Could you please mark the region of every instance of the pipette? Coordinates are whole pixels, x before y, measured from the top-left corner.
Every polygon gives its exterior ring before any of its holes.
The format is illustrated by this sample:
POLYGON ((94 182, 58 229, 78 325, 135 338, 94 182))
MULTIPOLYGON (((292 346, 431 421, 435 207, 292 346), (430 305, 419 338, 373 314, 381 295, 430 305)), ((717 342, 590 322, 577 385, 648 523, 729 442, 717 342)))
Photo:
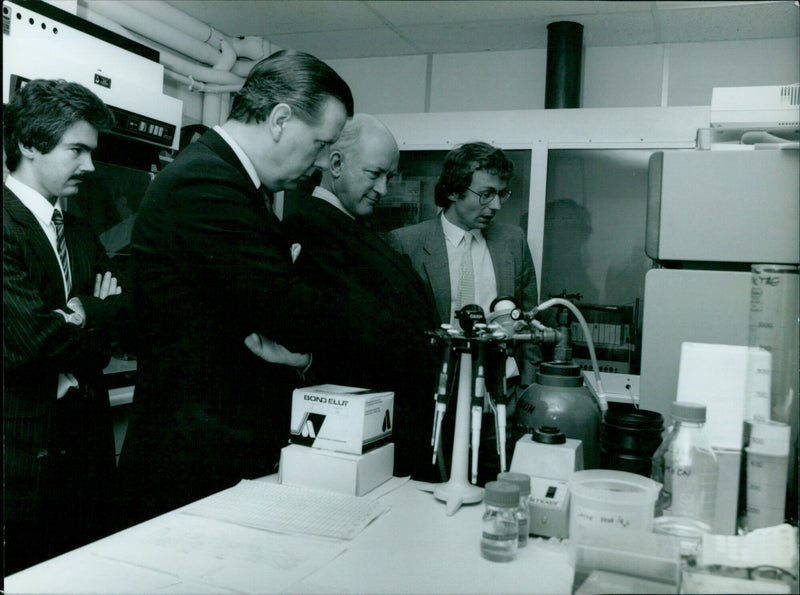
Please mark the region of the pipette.
POLYGON ((505 367, 505 361, 504 352, 494 354, 493 361, 493 376, 494 378, 492 390, 489 391, 490 399, 493 397, 494 403, 492 409, 495 416, 495 421, 497 444, 497 451, 500 458, 501 471, 507 471, 506 448, 506 439, 507 417, 506 408, 508 400, 505 367))
POLYGON ((439 449, 439 442, 441 438, 441 429, 447 406, 450 368, 451 349, 452 347, 449 335, 444 335, 444 343, 442 359, 442 365, 439 377, 437 391, 435 395, 435 405, 433 426, 432 441, 433 452, 432 463, 436 464, 437 453, 439 449))
MULTIPOLYGON (((473 341, 473 349, 475 361, 475 367, 476 371, 474 381, 474 387, 471 408, 471 428, 472 432, 471 441, 471 476, 473 484, 477 483, 478 467, 478 458, 480 443, 480 436, 482 424, 483 407, 486 395, 485 377, 484 342, 479 338, 473 341)), ((475 326, 481 334, 486 325, 482 325, 476 324, 475 326)))

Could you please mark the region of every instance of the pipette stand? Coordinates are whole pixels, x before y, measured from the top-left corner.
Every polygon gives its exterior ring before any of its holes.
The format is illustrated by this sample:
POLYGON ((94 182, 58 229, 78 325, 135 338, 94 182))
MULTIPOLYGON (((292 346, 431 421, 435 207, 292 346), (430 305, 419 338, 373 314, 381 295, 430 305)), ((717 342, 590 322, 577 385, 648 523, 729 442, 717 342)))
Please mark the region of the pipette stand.
POLYGON ((456 415, 450 476, 449 481, 438 485, 434 490, 435 498, 446 502, 446 515, 451 516, 464 504, 478 503, 482 501, 484 493, 484 489, 469 483, 468 478, 470 423, 470 409, 472 394, 472 357, 468 347, 461 353, 456 415))

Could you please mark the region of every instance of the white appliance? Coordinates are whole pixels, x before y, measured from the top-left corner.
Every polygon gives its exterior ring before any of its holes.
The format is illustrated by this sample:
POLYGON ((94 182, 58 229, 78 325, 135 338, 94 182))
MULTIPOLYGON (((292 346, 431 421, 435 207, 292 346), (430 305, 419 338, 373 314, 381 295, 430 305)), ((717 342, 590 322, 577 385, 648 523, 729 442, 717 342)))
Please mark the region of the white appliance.
MULTIPOLYGON (((766 110, 762 100, 770 93, 744 93, 744 105, 723 94, 731 110, 720 110, 720 94, 715 93, 717 109, 712 110, 712 138, 731 140, 713 150, 659 152, 652 155, 649 168, 645 253, 659 265, 646 273, 643 306, 642 352, 640 383, 640 407, 661 413, 668 421, 670 405, 677 397, 693 400, 709 400, 719 419, 709 420, 713 424, 725 422, 725 431, 731 438, 740 438, 741 423, 718 414, 741 410, 743 396, 730 390, 700 395, 680 383, 679 375, 691 372, 680 368, 682 345, 712 344, 734 350, 748 346, 752 263, 796 264, 800 262, 800 155, 795 140, 798 136, 796 86, 789 87, 795 94, 785 95, 793 104, 766 110), (769 138, 772 145, 744 145, 745 134, 762 134, 769 130, 782 135, 769 138), (747 127, 754 122, 762 127, 754 132, 747 127), (756 97, 748 110, 748 97, 756 97)), ((737 444, 716 443, 720 467, 715 533, 735 533, 740 455, 737 444)), ((712 354, 700 354, 699 360, 708 380, 714 377, 712 354)), ((741 381, 745 366, 740 362, 737 378, 741 381)), ((725 380, 732 380, 733 372, 726 372, 725 380)))
POLYGON ((651 269, 645 278, 640 389, 642 408, 657 411, 668 418, 670 404, 676 398, 681 342, 747 345, 750 296, 750 265, 756 263, 800 263, 800 155, 797 150, 774 150, 656 152, 651 158, 645 246, 648 256, 664 267, 651 269))
POLYGON ((695 261, 707 263, 797 263, 800 259, 798 229, 800 225, 800 161, 797 150, 706 150, 656 152, 650 157, 645 252, 656 261, 695 261))
POLYGON ((7 103, 13 92, 30 80, 37 78, 57 78, 79 83, 90 89, 112 109, 117 121, 112 134, 177 151, 182 117, 182 102, 163 93, 163 69, 157 51, 77 17, 49 4, 37 1, 17 2, 4 0, 3 8, 3 102, 7 103))
POLYGON ((768 128, 789 126, 800 127, 800 112, 798 108, 800 101, 800 84, 774 86, 732 87, 713 88, 712 93, 710 123, 712 128, 768 128))

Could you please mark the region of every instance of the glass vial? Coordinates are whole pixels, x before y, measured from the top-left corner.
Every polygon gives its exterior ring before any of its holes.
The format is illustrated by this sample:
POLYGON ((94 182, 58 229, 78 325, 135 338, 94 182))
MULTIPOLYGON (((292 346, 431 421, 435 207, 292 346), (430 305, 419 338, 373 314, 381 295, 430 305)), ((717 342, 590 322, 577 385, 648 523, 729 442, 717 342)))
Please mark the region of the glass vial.
POLYGON ((518 548, 526 547, 528 541, 530 530, 530 505, 531 479, 529 475, 515 472, 500 472, 497 477, 497 482, 506 482, 517 486, 520 490, 520 499, 515 513, 518 523, 518 548))
POLYGON ((671 408, 672 425, 666 437, 653 456, 652 479, 664 484, 656 501, 654 527, 655 532, 673 535, 682 538, 682 553, 687 554, 693 553, 699 545, 703 533, 710 533, 714 524, 718 463, 704 430, 706 415, 706 405, 686 402, 673 402, 671 408))
POLYGON ((520 497, 519 488, 515 485, 508 483, 495 481, 486 483, 484 497, 486 507, 482 520, 481 555, 486 559, 491 561, 506 562, 514 559, 517 551, 519 530, 517 518, 515 512, 519 504, 520 497))

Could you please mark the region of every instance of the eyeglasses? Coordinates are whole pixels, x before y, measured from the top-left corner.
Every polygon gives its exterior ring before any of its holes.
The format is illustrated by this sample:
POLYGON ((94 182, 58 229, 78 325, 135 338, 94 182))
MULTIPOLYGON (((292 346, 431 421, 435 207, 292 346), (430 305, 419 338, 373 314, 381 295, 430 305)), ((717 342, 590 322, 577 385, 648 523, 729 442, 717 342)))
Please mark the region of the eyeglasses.
POLYGON ((470 188, 466 188, 471 192, 478 197, 481 205, 486 205, 490 203, 494 197, 497 197, 501 205, 508 201, 511 196, 511 191, 507 189, 506 190, 498 191, 492 190, 478 193, 470 188))

